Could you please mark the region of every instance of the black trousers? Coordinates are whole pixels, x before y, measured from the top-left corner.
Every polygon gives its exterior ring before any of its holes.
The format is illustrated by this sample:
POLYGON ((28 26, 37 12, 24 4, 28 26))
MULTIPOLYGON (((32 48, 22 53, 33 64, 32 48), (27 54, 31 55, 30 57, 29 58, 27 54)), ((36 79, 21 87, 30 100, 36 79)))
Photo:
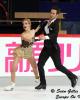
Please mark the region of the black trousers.
POLYGON ((52 47, 48 47, 44 46, 40 54, 39 58, 38 67, 40 78, 40 83, 42 84, 46 84, 45 74, 44 67, 45 64, 49 57, 51 57, 57 70, 61 71, 62 72, 67 75, 68 79, 69 77, 70 79, 75 77, 75 75, 67 69, 61 64, 60 52, 60 48, 58 44, 57 44, 52 47))

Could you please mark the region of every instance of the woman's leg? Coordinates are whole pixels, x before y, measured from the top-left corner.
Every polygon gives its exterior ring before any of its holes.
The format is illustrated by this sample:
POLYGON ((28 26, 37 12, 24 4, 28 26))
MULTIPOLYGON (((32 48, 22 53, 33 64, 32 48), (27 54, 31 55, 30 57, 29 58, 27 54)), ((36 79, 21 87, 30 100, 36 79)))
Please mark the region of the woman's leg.
POLYGON ((17 65, 19 61, 20 57, 16 55, 14 55, 13 64, 12 63, 11 74, 11 84, 3 89, 6 91, 12 91, 14 89, 15 85, 15 74, 17 67, 17 65))
POLYGON ((28 59, 28 60, 30 63, 33 69, 34 74, 36 79, 40 79, 39 78, 38 68, 34 57, 33 56, 29 58, 28 59))
POLYGON ((11 80, 14 84, 15 82, 15 73, 17 69, 17 65, 20 59, 21 55, 21 49, 22 48, 18 47, 14 49, 13 54, 13 62, 11 70, 11 80))
POLYGON ((11 82, 15 83, 15 73, 17 69, 17 65, 20 59, 19 57, 14 57, 14 59, 11 71, 11 82))

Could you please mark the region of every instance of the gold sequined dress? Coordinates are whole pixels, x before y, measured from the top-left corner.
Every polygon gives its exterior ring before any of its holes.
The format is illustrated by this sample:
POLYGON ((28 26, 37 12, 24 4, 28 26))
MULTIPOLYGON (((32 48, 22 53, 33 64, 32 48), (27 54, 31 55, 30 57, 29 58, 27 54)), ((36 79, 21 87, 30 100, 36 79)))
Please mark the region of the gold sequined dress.
POLYGON ((32 38, 29 42, 24 40, 22 40, 22 42, 21 46, 18 47, 14 49, 13 55, 17 57, 24 58, 25 59, 30 58, 33 54, 32 49, 32 45, 34 41, 34 38, 32 38))

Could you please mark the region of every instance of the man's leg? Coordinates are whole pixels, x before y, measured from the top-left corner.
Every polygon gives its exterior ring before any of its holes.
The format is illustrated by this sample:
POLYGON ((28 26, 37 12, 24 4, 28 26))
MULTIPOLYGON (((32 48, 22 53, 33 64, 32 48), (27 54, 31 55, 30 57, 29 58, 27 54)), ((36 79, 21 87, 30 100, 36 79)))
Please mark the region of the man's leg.
POLYGON ((36 87, 34 88, 37 89, 46 89, 46 81, 45 76, 44 67, 45 63, 49 57, 49 55, 46 49, 47 48, 43 48, 39 57, 38 67, 40 78, 40 84, 36 87))
POLYGON ((72 88, 73 87, 75 87, 77 80, 77 76, 75 75, 61 64, 60 51, 60 49, 58 45, 57 45, 55 49, 54 47, 53 54, 52 52, 51 57, 54 62, 55 67, 60 71, 67 75, 68 77, 71 81, 72 88))

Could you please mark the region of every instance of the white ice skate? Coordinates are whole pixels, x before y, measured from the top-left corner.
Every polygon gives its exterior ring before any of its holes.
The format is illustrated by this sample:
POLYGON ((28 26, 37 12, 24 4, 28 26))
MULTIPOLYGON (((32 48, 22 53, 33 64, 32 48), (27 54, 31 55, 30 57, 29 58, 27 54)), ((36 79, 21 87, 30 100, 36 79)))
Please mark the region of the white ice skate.
POLYGON ((35 83, 39 83, 40 82, 39 78, 37 79, 35 79, 35 83))
POLYGON ((8 86, 4 88, 4 91, 13 91, 15 87, 15 83, 11 82, 11 85, 8 86))

